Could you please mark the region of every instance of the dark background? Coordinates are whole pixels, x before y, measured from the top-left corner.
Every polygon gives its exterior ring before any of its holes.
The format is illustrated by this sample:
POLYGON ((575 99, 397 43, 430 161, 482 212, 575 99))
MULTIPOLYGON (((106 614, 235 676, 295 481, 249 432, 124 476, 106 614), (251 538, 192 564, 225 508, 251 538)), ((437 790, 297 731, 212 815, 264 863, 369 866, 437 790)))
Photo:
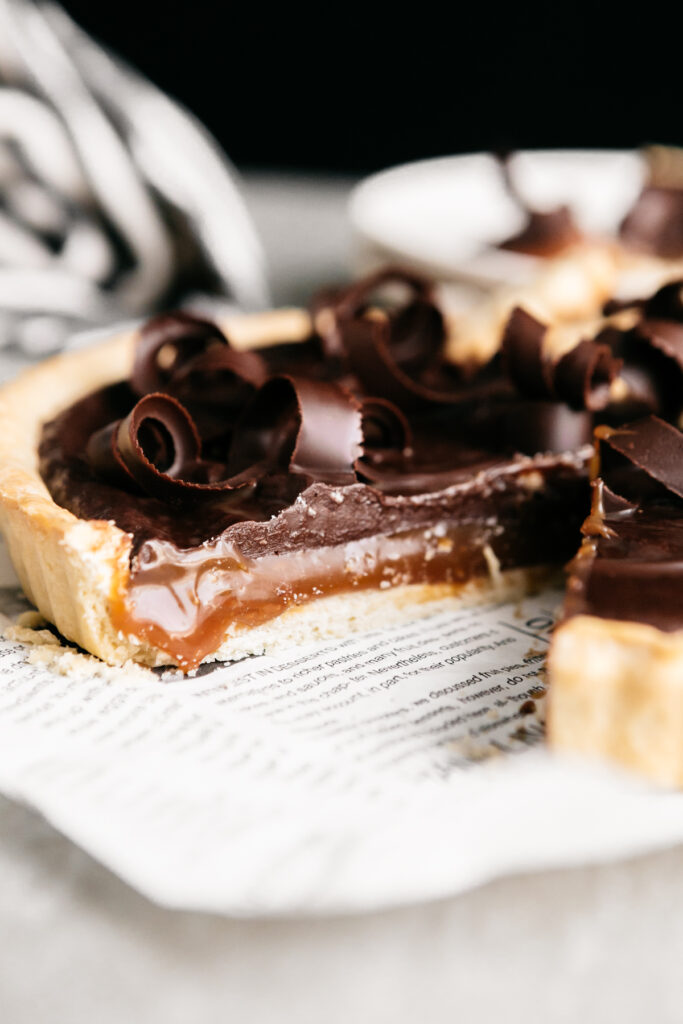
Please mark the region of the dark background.
POLYGON ((305 16, 289 5, 190 0, 177 6, 143 0, 64 0, 66 8, 87 28, 193 110, 217 136, 233 160, 241 166, 363 172, 417 157, 485 149, 568 146, 631 146, 646 142, 682 142, 683 36, 679 17, 642 4, 631 14, 626 6, 550 4, 542 15, 517 5, 466 7, 423 4, 398 7, 383 17, 371 14, 373 8, 322 4, 305 16))

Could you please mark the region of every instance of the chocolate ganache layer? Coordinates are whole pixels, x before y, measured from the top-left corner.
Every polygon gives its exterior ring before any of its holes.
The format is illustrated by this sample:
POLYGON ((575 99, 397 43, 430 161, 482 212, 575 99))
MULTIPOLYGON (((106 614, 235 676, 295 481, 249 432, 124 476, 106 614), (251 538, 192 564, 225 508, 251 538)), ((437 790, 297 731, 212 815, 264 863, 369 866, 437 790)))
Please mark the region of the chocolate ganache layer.
POLYGON ((608 345, 588 338, 576 357, 549 364, 542 352, 543 331, 519 314, 509 325, 501 355, 482 367, 452 367, 443 360, 445 324, 428 281, 392 268, 355 285, 319 296, 313 307, 314 332, 303 342, 237 352, 215 325, 183 313, 154 318, 140 333, 130 378, 89 394, 45 425, 40 446, 40 471, 55 501, 83 519, 110 520, 132 536, 130 576, 112 596, 113 620, 123 632, 151 642, 187 669, 217 649, 227 633, 268 621, 289 606, 330 594, 411 583, 462 584, 495 569, 561 563, 573 553, 588 502, 586 466, 596 409, 608 407, 609 386, 621 364, 608 345), (387 288, 402 291, 401 298, 383 296, 387 288))

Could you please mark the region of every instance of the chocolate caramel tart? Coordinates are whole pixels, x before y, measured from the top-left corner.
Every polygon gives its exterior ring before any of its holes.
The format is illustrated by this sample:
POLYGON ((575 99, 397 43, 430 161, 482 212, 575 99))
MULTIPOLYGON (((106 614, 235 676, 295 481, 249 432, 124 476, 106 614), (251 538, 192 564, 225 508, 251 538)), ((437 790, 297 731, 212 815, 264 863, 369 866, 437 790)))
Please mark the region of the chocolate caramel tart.
MULTIPOLYGON (((587 500, 586 468, 592 415, 579 401, 570 406, 553 394, 528 396, 496 358, 483 367, 454 367, 444 362, 445 326, 427 283, 412 275, 387 272, 344 291, 320 297, 312 318, 299 310, 238 319, 224 324, 225 335, 215 326, 188 316, 157 318, 136 335, 123 335, 92 349, 63 355, 23 375, 1 393, 0 521, 26 594, 66 637, 112 664, 134 661, 192 669, 205 660, 232 658, 418 615, 436 598, 470 602, 522 593, 572 553, 587 500), (408 289, 408 301, 384 311, 367 305, 377 286, 397 283, 408 289)), ((563 375, 572 392, 603 387, 605 367, 591 358, 563 375)), ((514 344, 507 358, 514 369, 514 344)))
POLYGON ((551 694, 548 729, 550 741, 557 747, 611 759, 667 785, 683 786, 683 435, 676 427, 652 415, 614 429, 602 427, 595 432, 600 474, 593 482, 592 509, 582 529, 585 538, 570 568, 563 618, 553 637, 549 659, 551 694))

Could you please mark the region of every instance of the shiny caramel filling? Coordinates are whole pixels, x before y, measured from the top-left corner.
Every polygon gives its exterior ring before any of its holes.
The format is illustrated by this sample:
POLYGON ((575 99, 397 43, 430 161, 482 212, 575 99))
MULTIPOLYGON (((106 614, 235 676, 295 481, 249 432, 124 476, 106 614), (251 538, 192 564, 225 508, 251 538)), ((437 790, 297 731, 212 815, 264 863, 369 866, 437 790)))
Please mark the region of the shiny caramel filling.
POLYGON ((249 558, 224 538, 192 551, 179 551, 167 542, 152 542, 143 549, 126 587, 113 601, 112 618, 117 629, 153 645, 186 671, 194 668, 227 637, 270 621, 289 608, 322 597, 370 589, 383 590, 406 584, 449 584, 456 587, 488 572, 485 546, 494 542, 495 527, 475 523, 456 526, 439 525, 430 529, 362 539, 343 544, 249 558))

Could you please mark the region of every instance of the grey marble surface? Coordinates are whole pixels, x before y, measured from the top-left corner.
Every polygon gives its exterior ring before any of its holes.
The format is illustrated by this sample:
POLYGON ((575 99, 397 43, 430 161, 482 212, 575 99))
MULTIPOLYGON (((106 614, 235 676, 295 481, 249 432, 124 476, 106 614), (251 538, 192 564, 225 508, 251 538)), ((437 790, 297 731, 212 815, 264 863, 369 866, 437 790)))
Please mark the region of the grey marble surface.
MULTIPOLYGON (((312 1024, 346 1022, 544 1022, 679 1022, 683 1017, 683 914, 683 850, 676 849, 612 865, 504 879, 451 900, 379 914, 313 921, 244 922, 168 910, 152 905, 69 842, 31 811, 0 797, 0 1023, 5 1024, 91 1024, 240 1022, 312 1024)), ((343 216, 348 183, 251 176, 247 191, 272 261, 275 301, 299 301, 310 286, 345 272, 352 247, 343 216)))

